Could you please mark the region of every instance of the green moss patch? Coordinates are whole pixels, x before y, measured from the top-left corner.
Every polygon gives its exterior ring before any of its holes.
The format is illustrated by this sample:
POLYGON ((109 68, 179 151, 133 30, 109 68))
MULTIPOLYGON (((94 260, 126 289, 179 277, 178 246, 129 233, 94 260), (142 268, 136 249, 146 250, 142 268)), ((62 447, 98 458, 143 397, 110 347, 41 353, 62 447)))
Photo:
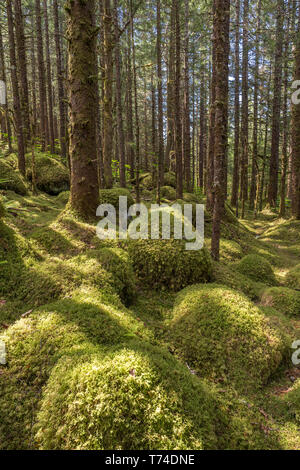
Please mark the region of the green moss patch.
POLYGON ((274 287, 268 289, 264 291, 261 301, 263 305, 273 307, 283 313, 289 316, 300 316, 300 292, 288 288, 280 287, 274 287))
POLYGON ((163 289, 173 291, 177 291, 190 284, 201 282, 207 282, 211 280, 212 274, 211 258, 206 249, 195 251, 187 251, 184 242, 180 240, 139 240, 129 242, 129 255, 136 273, 142 283, 149 287, 156 289, 163 289))
POLYGON ((170 201, 174 201, 176 198, 176 191, 173 187, 169 186, 163 186, 161 189, 161 197, 165 199, 170 201))
MULTIPOLYGON (((36 184, 38 189, 51 195, 56 195, 69 190, 70 184, 69 171, 62 163, 47 155, 42 153, 36 153, 35 159, 36 184)), ((32 158, 30 153, 26 157, 27 168, 26 173, 27 177, 31 182, 32 178, 32 158)))
POLYGON ((240 262, 235 265, 235 269, 240 273, 246 276, 255 281, 264 283, 268 285, 272 285, 276 284, 276 280, 271 264, 264 258, 260 256, 256 255, 246 255, 240 262))
POLYGON ((0 189, 6 190, 10 190, 22 195, 27 195, 27 187, 25 182, 23 178, 19 172, 15 169, 5 160, 0 158, 0 189))
POLYGON ((170 326, 170 338, 176 353, 203 377, 207 377, 220 382, 235 386, 246 391, 252 388, 256 388, 267 381, 271 374, 276 371, 284 357, 286 345, 280 332, 269 325, 267 317, 244 296, 237 292, 226 287, 218 285, 207 285, 190 287, 178 294, 170 326))
POLYGON ((252 300, 257 300, 261 298, 261 294, 265 289, 265 284, 254 281, 248 277, 242 274, 237 272, 229 266, 224 265, 219 263, 213 263, 213 280, 219 284, 226 286, 243 293, 252 300))
POLYGON ((130 191, 124 188, 113 188, 115 189, 104 190, 100 190, 100 204, 111 204, 114 208, 118 210, 119 208, 119 199, 122 195, 122 197, 127 197, 128 199, 127 204, 128 202, 128 207, 132 206, 134 203, 134 201, 130 191))
POLYGON ((285 282, 287 286, 294 289, 299 289, 300 291, 300 264, 299 264, 296 266, 288 272, 285 278, 285 282))

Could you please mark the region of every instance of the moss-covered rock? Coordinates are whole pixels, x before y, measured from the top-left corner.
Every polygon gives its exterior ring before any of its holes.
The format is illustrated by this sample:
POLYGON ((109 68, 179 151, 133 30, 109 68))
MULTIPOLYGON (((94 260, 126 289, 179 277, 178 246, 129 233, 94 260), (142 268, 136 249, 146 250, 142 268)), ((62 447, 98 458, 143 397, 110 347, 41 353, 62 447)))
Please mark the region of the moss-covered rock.
POLYGON ((210 281, 212 276, 212 268, 210 255, 206 249, 195 251, 186 251, 185 242, 171 239, 172 240, 145 240, 131 241, 129 244, 129 254, 132 261, 134 270, 142 283, 146 286, 156 289, 164 289, 172 291, 177 291, 191 284, 210 281))
POLYGON ((100 204, 111 204, 117 211, 119 208, 119 199, 122 195, 122 197, 127 197, 128 199, 128 207, 132 206, 134 203, 134 201, 130 191, 124 188, 113 188, 115 189, 104 190, 100 190, 100 204))
POLYGON ((134 342, 126 346, 113 349, 105 354, 97 351, 85 360, 81 356, 62 359, 54 370, 44 391, 37 423, 37 441, 41 449, 87 449, 92 450, 115 449, 122 450, 179 449, 200 449, 217 447, 217 442, 213 427, 217 417, 213 415, 215 404, 208 386, 200 382, 168 354, 164 353, 153 347, 134 342))
POLYGON ((62 203, 65 204, 67 204, 69 200, 70 196, 70 191, 65 191, 61 192, 57 197, 57 200, 62 203))
POLYGON ((168 172, 164 174, 164 184, 167 186, 171 187, 176 188, 177 183, 176 182, 176 176, 174 172, 168 172))
POLYGON ((161 189, 161 197, 170 201, 174 201, 176 198, 176 191, 173 187, 169 186, 163 186, 161 189))
POLYGON ((27 194, 27 187, 25 182, 23 178, 19 172, 15 169, 5 160, 0 158, 0 189, 13 191, 18 194, 25 195, 27 194))
POLYGON ((299 264, 296 266, 288 272, 285 278, 285 282, 287 286, 293 289, 299 289, 300 291, 300 264, 299 264))
POLYGON ((257 282, 261 282, 270 285, 276 285, 276 279, 271 264, 264 258, 260 256, 256 255, 246 255, 240 262, 235 265, 235 269, 240 273, 244 275, 257 282))
POLYGON ((295 418, 298 425, 299 424, 300 426, 300 380, 298 380, 294 385, 291 390, 287 393, 285 397, 285 401, 287 405, 289 408, 291 416, 295 418))
POLYGON ((296 291, 292 289, 281 287, 275 287, 265 290, 263 293, 261 301, 262 301, 262 305, 269 306, 273 307, 280 312, 290 316, 300 316, 300 292, 296 291))
MULTIPOLYGON (((69 170, 60 162, 54 158, 42 153, 36 153, 35 158, 36 184, 38 189, 51 195, 56 195, 69 190, 70 186, 69 170)), ((29 153, 26 157, 27 168, 26 172, 27 177, 31 182, 32 178, 32 157, 29 153)))
POLYGON ((170 330, 169 337, 176 353, 203 377, 226 383, 244 391, 259 387, 276 371, 284 357, 286 350, 286 344, 280 331, 270 326, 267 317, 244 296, 235 291, 223 286, 215 284, 211 285, 201 285, 190 287, 179 293, 176 301, 172 318, 169 325, 170 330))

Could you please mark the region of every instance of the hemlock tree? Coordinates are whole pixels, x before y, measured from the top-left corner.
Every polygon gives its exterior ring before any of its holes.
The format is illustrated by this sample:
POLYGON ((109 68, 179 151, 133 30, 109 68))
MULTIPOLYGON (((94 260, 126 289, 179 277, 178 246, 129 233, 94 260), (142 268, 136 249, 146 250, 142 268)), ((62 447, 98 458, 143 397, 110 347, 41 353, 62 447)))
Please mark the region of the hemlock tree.
POLYGON ((96 40, 97 30, 94 25, 94 10, 95 4, 94 0, 69 0, 66 5, 68 16, 68 51, 69 55, 68 68, 69 104, 70 109, 69 116, 69 142, 71 166, 71 208, 84 217, 95 217, 99 199, 98 186, 96 140, 96 89, 97 83, 96 68, 96 40))

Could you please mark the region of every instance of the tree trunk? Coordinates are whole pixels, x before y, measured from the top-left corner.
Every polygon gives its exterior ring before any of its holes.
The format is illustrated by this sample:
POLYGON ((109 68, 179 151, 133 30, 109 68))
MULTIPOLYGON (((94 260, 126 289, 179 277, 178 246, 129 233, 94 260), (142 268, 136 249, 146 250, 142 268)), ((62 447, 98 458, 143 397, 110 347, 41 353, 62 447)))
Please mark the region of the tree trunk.
MULTIPOLYGON (((2 27, 0 23, 0 80, 2 80, 7 86, 6 71, 4 53, 3 41, 2 32, 2 27)), ((4 109, 4 114, 6 129, 7 134, 8 146, 9 153, 13 153, 12 142, 11 127, 8 109, 8 104, 7 100, 8 98, 6 95, 6 103, 7 104, 3 105, 4 109)))
POLYGON ((190 120, 190 85, 189 81, 190 77, 189 64, 189 0, 185 0, 185 26, 184 49, 184 84, 183 117, 183 151, 184 173, 184 178, 187 190, 189 193, 191 190, 191 134, 190 129, 191 125, 190 120))
POLYGON ((84 218, 95 216, 99 200, 97 170, 96 135, 95 117, 96 113, 96 89, 97 85, 96 72, 96 31, 94 27, 94 16, 95 4, 94 0, 85 1, 81 0, 70 0, 66 7, 68 14, 68 50, 69 54, 68 71, 70 114, 69 139, 70 147, 71 169, 71 208, 84 218))
POLYGON ((281 107, 281 96, 282 74, 283 37, 284 0, 278 0, 277 9, 276 45, 274 77, 274 91, 273 108, 272 131, 272 144, 270 162, 269 184, 268 195, 268 202, 272 208, 276 208, 277 204, 278 188, 279 162, 280 127, 281 107))
POLYGON ((157 190, 157 202, 160 203, 161 195, 160 190, 164 183, 164 153, 163 122, 163 104, 162 81, 162 62, 161 41, 161 37, 162 33, 161 28, 161 5, 160 0, 157 0, 157 69, 158 91, 158 167, 157 190))
POLYGON ((180 16, 180 0, 173 0, 174 5, 175 17, 175 42, 176 46, 175 75, 174 99, 175 103, 174 115, 175 129, 175 143, 176 165, 177 193, 177 199, 182 199, 183 195, 183 187, 182 154, 182 122, 181 118, 180 95, 181 71, 181 39, 180 16))
POLYGON ((10 58, 11 78, 13 94, 13 99, 14 117, 15 127, 17 135, 18 149, 18 166, 19 170, 24 177, 26 170, 25 157, 25 150, 23 130, 23 126, 21 110, 18 79, 16 54, 15 43, 13 16, 12 5, 10 1, 7 1, 7 12, 8 30, 9 46, 10 58))
MULTIPOLYGON (((292 137, 292 215, 300 221, 300 104, 293 104, 292 107, 292 131, 291 129, 292 137)), ((298 30, 296 39, 295 56, 295 65, 294 80, 300 80, 300 16, 300 12, 298 12, 299 21, 298 26, 298 30)))
POLYGON ((240 151, 240 0, 236 0, 236 15, 235 38, 235 92, 234 115, 234 160, 233 179, 232 186, 231 205, 236 207, 236 214, 238 217, 239 209, 239 203, 238 199, 239 187, 239 179, 240 159, 239 155, 240 151))
POLYGON ((249 125, 248 116, 249 112, 248 93, 248 71, 249 49, 249 40, 248 36, 249 32, 249 0, 244 0, 244 9, 243 16, 244 20, 243 35, 243 64, 242 93, 242 112, 241 135, 242 154, 241 181, 242 216, 243 219, 245 216, 245 204, 248 198, 248 161, 249 125))
POLYGON ((222 217, 224 213, 224 206, 226 194, 224 184, 224 170, 226 159, 227 140, 228 128, 227 118, 228 114, 228 86, 225 84, 228 83, 229 67, 229 36, 230 14, 230 0, 215 0, 214 15, 214 44, 216 64, 215 67, 215 86, 216 90, 215 101, 215 120, 214 171, 214 201, 213 218, 212 241, 212 255, 215 260, 219 261, 221 226, 222 217))
POLYGON ((46 59, 47 81, 48 102, 49 118, 49 139, 50 151, 53 155, 55 153, 54 132, 54 126, 53 105, 52 82, 52 74, 50 53, 50 49, 49 26, 47 5, 47 0, 43 0, 44 12, 45 35, 46 43, 46 59))

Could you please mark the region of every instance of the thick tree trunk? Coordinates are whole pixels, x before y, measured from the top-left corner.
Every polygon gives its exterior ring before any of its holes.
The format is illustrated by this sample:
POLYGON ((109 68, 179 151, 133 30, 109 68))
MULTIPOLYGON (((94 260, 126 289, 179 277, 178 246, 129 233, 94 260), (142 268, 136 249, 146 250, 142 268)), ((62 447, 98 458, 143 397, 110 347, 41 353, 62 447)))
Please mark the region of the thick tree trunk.
POLYGON ((189 0, 185 0, 185 20, 184 43, 184 83, 183 126, 183 151, 184 173, 184 178, 186 187, 189 193, 191 190, 191 134, 190 130, 191 126, 190 119, 190 88, 189 51, 189 0))
POLYGON ((248 87, 248 76, 249 44, 249 0, 244 0, 244 9, 243 16, 244 20, 243 35, 243 60, 242 99, 242 112, 241 135, 242 154, 241 177, 241 188, 242 210, 242 218, 245 218, 245 205, 248 198, 248 155, 249 133, 249 116, 248 87))
POLYGON ((216 63, 215 74, 215 85, 216 89, 215 104, 215 120, 214 171, 214 200, 213 219, 212 242, 212 255, 215 260, 219 261, 221 227, 222 217, 224 213, 224 205, 226 196, 224 182, 224 169, 226 160, 226 156, 228 127, 227 119, 228 113, 228 86, 225 84, 228 83, 229 67, 229 35, 230 13, 230 0, 216 0, 214 11, 214 43, 216 63))
POLYGON ((180 0, 173 0, 174 4, 175 18, 175 42, 176 46, 175 75, 175 86, 174 95, 175 107, 174 111, 175 133, 175 144, 176 166, 177 192, 177 199, 182 199, 183 195, 183 177, 182 146, 182 122, 181 117, 180 94, 181 72, 181 38, 180 15, 180 0))
POLYGON ((67 3, 68 21, 68 46, 69 58, 68 69, 70 116, 69 137, 71 165, 71 208, 84 217, 95 217, 99 199, 98 188, 97 168, 96 135, 95 117, 96 113, 96 89, 97 85, 96 72, 96 31, 94 27, 94 10, 95 4, 94 0, 71 0, 67 3))
POLYGON ((161 40, 162 33, 161 28, 161 4, 160 0, 157 0, 157 69, 158 91, 158 167, 157 190, 157 200, 159 204, 161 197, 160 190, 164 183, 164 153, 163 122, 163 104, 162 81, 162 63, 161 40))
MULTIPOLYGON (((291 131, 292 135, 292 215, 300 221, 300 104, 292 104, 292 127, 291 131)), ((298 14, 299 20, 298 29, 296 42, 295 55, 295 65, 294 80, 300 80, 300 10, 298 14)))
MULTIPOLYGON (((215 113, 216 91, 216 57, 215 44, 216 42, 214 37, 215 31, 213 33, 212 56, 212 70, 210 90, 210 106, 209 129, 209 140, 208 144, 207 165, 207 186, 206 190, 207 194, 207 209, 212 211, 214 206, 214 194, 213 190, 214 174, 214 158, 215 136, 215 113)), ((214 0, 213 3, 213 11, 215 11, 216 6, 214 0)))

